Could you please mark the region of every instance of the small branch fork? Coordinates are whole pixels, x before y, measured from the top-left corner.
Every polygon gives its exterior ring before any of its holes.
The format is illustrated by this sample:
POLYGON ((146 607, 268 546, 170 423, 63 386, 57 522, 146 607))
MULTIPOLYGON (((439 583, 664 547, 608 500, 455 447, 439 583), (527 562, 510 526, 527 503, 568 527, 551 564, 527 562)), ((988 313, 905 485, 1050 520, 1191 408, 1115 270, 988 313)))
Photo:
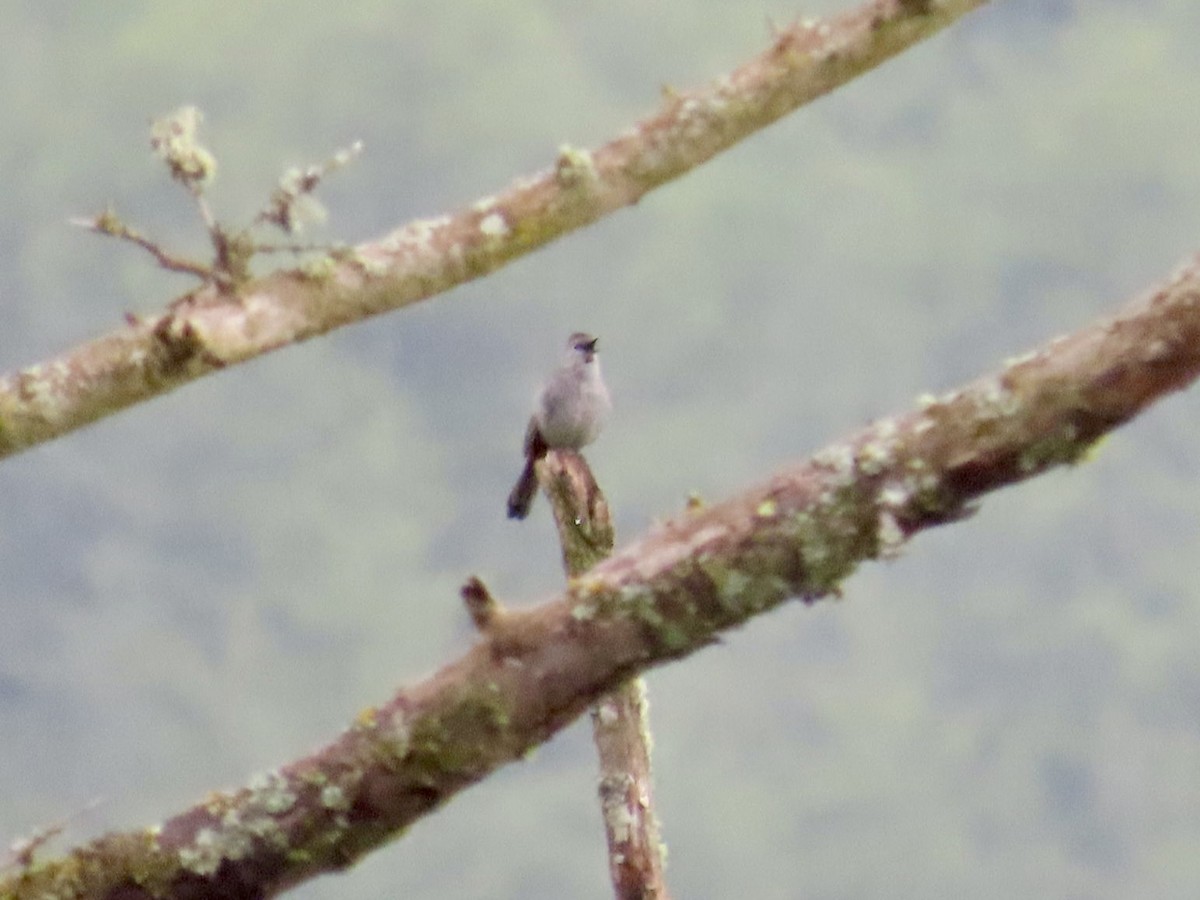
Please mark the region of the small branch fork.
POLYGON ((228 289, 249 281, 252 256, 261 253, 289 252, 296 254, 319 251, 330 252, 331 248, 314 244, 264 242, 255 237, 256 228, 269 225, 289 235, 299 234, 308 224, 325 220, 326 210, 313 195, 326 176, 350 163, 363 149, 358 141, 321 163, 284 171, 263 209, 243 228, 230 230, 216 219, 207 200, 206 189, 216 177, 217 159, 196 137, 203 116, 197 108, 185 105, 151 124, 151 148, 167 167, 171 178, 183 186, 192 198, 213 246, 213 260, 207 264, 176 255, 122 220, 111 207, 97 216, 71 218, 70 224, 134 244, 150 253, 163 269, 195 276, 205 283, 228 289))

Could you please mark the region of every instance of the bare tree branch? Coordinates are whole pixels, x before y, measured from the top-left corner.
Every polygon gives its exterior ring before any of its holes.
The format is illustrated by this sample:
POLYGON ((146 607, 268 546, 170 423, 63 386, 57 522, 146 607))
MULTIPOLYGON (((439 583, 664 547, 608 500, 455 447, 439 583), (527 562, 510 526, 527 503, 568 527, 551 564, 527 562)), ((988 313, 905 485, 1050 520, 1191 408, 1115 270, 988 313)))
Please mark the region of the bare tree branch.
POLYGON ((211 265, 177 256, 165 250, 145 234, 122 221, 113 210, 109 209, 102 213, 92 217, 77 217, 69 219, 68 223, 100 234, 117 238, 133 244, 150 253, 160 267, 166 270, 192 275, 205 280, 211 277, 211 265))
POLYGON ((255 778, 238 792, 218 793, 151 830, 104 836, 65 857, 26 867, 0 882, 4 897, 268 896, 309 877, 349 865, 461 791, 550 737, 614 687, 651 666, 687 655, 791 596, 810 602, 837 592, 839 583, 864 560, 893 557, 914 533, 959 517, 985 493, 1081 459, 1095 441, 1168 392, 1183 388, 1200 376, 1200 254, 1162 285, 1119 313, 1007 363, 1001 370, 944 396, 925 398, 913 412, 883 419, 728 501, 705 509, 695 505, 574 580, 560 598, 528 611, 506 612, 477 584, 475 604, 487 626, 477 645, 427 680, 400 691, 382 707, 362 711, 354 725, 321 751, 255 778))
POLYGON ((638 675, 598 700, 591 708, 590 717, 600 762, 598 789, 607 842, 610 877, 617 900, 670 900, 665 874, 665 848, 661 840, 653 790, 648 704, 644 679, 638 675))
POLYGON ((78 346, 57 357, 0 378, 0 458, 52 439, 211 372, 362 319, 408 305, 490 272, 526 253, 636 201, 791 111, 875 67, 915 43, 934 34, 987 0, 942 0, 919 4, 897 0, 870 0, 856 9, 824 20, 808 20, 777 31, 765 52, 705 87, 668 94, 661 110, 592 152, 563 147, 552 169, 519 179, 505 189, 452 214, 411 223, 379 239, 292 269, 243 283, 217 279, 176 300, 165 311, 78 346))
MULTIPOLYGON (((310 222, 324 221, 325 208, 314 196, 316 190, 328 175, 346 166, 362 152, 362 141, 356 141, 349 146, 338 151, 324 162, 308 166, 303 169, 296 167, 289 169, 282 175, 265 208, 255 217, 254 224, 271 224, 288 234, 297 234, 310 222)), ((261 251, 270 251, 276 248, 262 247, 261 251)), ((314 248, 302 247, 306 251, 314 248)))
POLYGON ((122 221, 111 207, 97 216, 71 219, 69 223, 131 243, 150 253, 164 270, 193 275, 224 294, 235 295, 251 277, 251 261, 256 254, 278 252, 306 253, 331 251, 329 247, 261 242, 254 234, 256 227, 270 225, 290 235, 298 234, 308 223, 323 220, 326 210, 313 194, 327 175, 347 165, 362 151, 361 141, 339 151, 323 163, 285 171, 264 207, 246 227, 232 229, 220 223, 212 211, 205 192, 217 174, 217 159, 197 138, 202 115, 195 106, 183 106, 151 123, 151 147, 166 166, 172 179, 183 185, 194 203, 214 251, 211 261, 204 263, 183 258, 161 246, 158 242, 122 221))
MULTIPOLYGON (((653 797, 648 709, 644 679, 635 676, 600 698, 590 712, 600 771, 598 786, 607 846, 610 877, 617 900, 670 900, 664 873, 664 854, 653 797)), ((584 457, 569 451, 553 451, 537 464, 539 480, 552 507, 568 579, 580 577, 611 554, 615 535, 607 503, 584 457)))

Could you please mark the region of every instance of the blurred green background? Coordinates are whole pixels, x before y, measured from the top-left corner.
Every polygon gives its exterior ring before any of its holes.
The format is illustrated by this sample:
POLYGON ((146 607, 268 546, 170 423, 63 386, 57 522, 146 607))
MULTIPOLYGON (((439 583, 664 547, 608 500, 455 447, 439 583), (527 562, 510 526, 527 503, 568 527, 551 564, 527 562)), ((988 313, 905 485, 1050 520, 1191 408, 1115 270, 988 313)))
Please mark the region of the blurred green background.
MULTIPOLYGON (((149 823, 323 743, 367 706, 461 652, 473 639, 455 590, 473 572, 511 603, 544 599, 560 584, 556 545, 543 503, 523 525, 503 517, 533 387, 573 328, 599 333, 617 413, 590 455, 626 540, 680 508, 690 490, 718 499, 866 422, 996 367, 1001 360, 1112 311, 1200 247, 1200 5, 1179 0, 1002 0, 615 216, 449 295, 223 373, 0 464, 0 843, 100 801, 71 822, 68 840, 149 823)), ((1199 394, 1170 398, 1105 443, 1093 461, 992 497, 973 520, 920 537, 897 563, 868 566, 846 585, 844 602, 777 610, 704 653, 650 675, 659 799, 675 895, 689 898, 1200 897, 1199 394)), ((162 306, 191 282, 156 270, 147 255, 65 224, 108 204, 173 247, 201 254, 205 242, 191 207, 148 153, 148 120, 189 102, 207 114, 202 137, 221 160, 212 200, 223 219, 241 221, 259 207, 280 171, 362 138, 364 156, 326 184, 327 239, 366 240, 412 218, 458 208, 552 162, 557 145, 595 146, 656 107, 663 84, 685 87, 717 77, 767 46, 769 27, 800 12, 794 5, 488 2, 0 3, 0 370, 11 371, 162 306)), ((609 896, 588 729, 577 725, 525 762, 501 772, 344 876, 306 884, 295 897, 600 898, 609 896)), ((820 15, 843 4, 809 0, 801 12, 820 15)))

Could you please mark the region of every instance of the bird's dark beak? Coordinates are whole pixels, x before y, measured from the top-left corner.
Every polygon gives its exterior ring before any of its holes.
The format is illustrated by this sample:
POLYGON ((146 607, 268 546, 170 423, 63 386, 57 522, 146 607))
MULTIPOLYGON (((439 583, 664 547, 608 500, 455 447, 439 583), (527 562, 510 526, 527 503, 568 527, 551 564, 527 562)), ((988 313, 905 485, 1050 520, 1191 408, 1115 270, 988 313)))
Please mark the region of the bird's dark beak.
POLYGON ((595 351, 598 342, 598 338, 593 338, 582 346, 590 353, 595 351))

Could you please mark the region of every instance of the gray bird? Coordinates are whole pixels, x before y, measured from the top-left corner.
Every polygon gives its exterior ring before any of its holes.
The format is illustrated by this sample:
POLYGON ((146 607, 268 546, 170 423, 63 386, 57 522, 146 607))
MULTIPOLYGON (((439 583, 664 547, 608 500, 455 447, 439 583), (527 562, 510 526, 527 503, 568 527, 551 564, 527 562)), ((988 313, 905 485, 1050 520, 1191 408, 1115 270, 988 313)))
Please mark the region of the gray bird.
POLYGON ((509 518, 522 519, 526 517, 537 490, 535 464, 551 449, 580 449, 596 439, 611 409, 611 399, 602 377, 596 350, 597 338, 578 331, 569 337, 561 363, 538 392, 524 442, 525 465, 508 498, 507 509, 509 518))

